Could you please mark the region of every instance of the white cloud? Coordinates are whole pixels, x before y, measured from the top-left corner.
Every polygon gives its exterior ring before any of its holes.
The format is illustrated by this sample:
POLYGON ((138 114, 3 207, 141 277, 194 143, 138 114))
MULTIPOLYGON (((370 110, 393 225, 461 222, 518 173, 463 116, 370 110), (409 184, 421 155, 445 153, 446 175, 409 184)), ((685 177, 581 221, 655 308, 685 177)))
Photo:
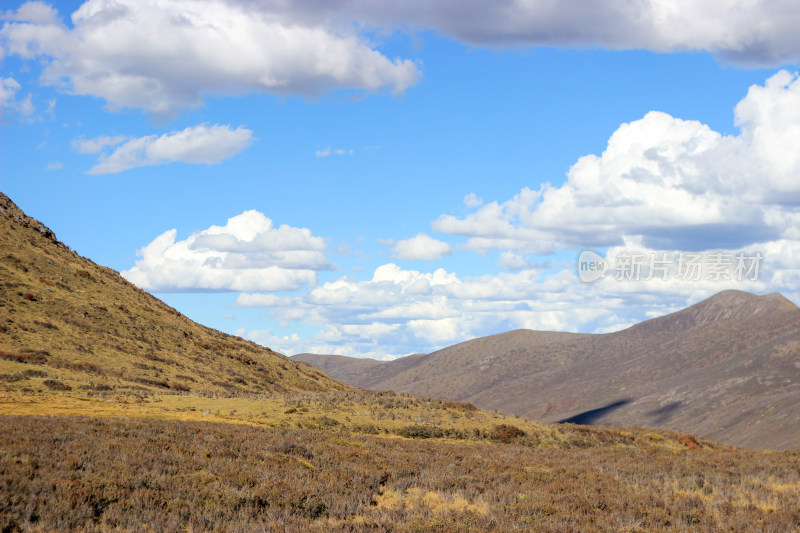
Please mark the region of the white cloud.
POLYGON ((581 157, 570 169, 566 183, 559 187, 544 185, 538 192, 524 188, 518 195, 502 204, 491 202, 462 218, 444 214, 432 224, 435 230, 469 237, 464 247, 484 254, 491 249, 543 253, 559 248, 615 246, 630 238, 640 238, 643 245, 657 249, 736 248, 786 237, 800 222, 796 207, 800 204, 800 154, 796 147, 800 145, 800 78, 783 70, 768 79, 764 86, 754 86, 736 107, 735 118, 741 134, 727 137, 698 122, 679 119, 660 112, 651 112, 639 120, 619 126, 602 155, 581 157))
POLYGON ((468 207, 475 207, 479 206, 483 204, 483 200, 474 193, 470 193, 464 196, 464 204, 468 207))
MULTIPOLYGON (((432 272, 408 271, 390 263, 377 267, 371 279, 362 281, 345 276, 313 288, 306 294, 291 296, 245 293, 238 296, 237 305, 244 307, 263 307, 269 309, 270 316, 285 327, 297 322, 322 329, 311 337, 276 337, 264 329, 244 332, 247 337, 286 353, 308 352, 377 357, 431 351, 478 336, 521 328, 540 330, 599 332, 615 331, 645 319, 676 311, 725 289, 736 289, 760 293, 779 291, 796 302, 800 301, 800 243, 784 239, 731 253, 760 251, 764 257, 757 279, 712 279, 706 275, 712 255, 703 255, 704 275, 699 279, 684 279, 672 271, 665 281, 656 274, 649 279, 644 275, 637 281, 617 280, 613 269, 607 277, 593 284, 580 283, 572 263, 553 273, 533 269, 462 278, 441 268, 432 272)), ((666 254, 676 267, 680 252, 648 249, 635 241, 608 250, 608 258, 618 258, 626 252, 666 254)))
POLYGON ((177 230, 173 229, 165 232, 139 251, 140 258, 131 269, 121 272, 124 277, 141 288, 157 292, 175 292, 205 290, 232 291, 276 291, 295 290, 304 285, 316 283, 316 271, 333 268, 325 256, 326 244, 323 238, 312 235, 311 230, 283 225, 275 227, 271 220, 258 211, 251 210, 229 219, 225 226, 216 226, 194 233, 184 240, 176 241, 177 230))
POLYGON ((216 164, 241 152, 252 144, 252 130, 240 127, 233 129, 229 126, 212 125, 199 125, 159 136, 153 135, 131 139, 121 136, 110 137, 104 136, 91 139, 77 139, 73 141, 73 148, 81 153, 99 153, 109 147, 117 147, 109 154, 103 154, 98 158, 98 163, 89 170, 88 174, 104 174, 121 172, 132 168, 177 162, 201 164, 216 164))
POLYGON ((71 15, 73 27, 69 28, 60 22, 52 9, 37 3, 25 3, 14 13, 6 14, 2 34, 9 52, 28 58, 47 58, 41 81, 47 84, 61 86, 75 94, 96 96, 105 100, 111 109, 131 107, 158 114, 171 114, 183 108, 200 106, 206 95, 239 95, 249 92, 315 95, 330 89, 350 88, 371 91, 387 89, 400 94, 419 79, 418 67, 409 60, 390 60, 357 35, 352 25, 302 16, 293 5, 269 2, 257 4, 232 0, 157 0, 150 2, 131 0, 89 0, 71 15))
POLYGON ((325 148, 320 150, 315 151, 315 156, 319 158, 323 157, 327 157, 333 155, 351 155, 355 152, 351 149, 337 149, 325 148))
POLYGON ((392 251, 395 258, 406 260, 437 260, 444 256, 452 253, 452 249, 449 244, 432 238, 424 233, 420 233, 414 237, 406 240, 398 241, 393 247, 392 251))
MULTIPOLYGON (((297 321, 324 328, 309 339, 296 339, 288 344, 272 343, 285 352, 311 351, 319 353, 378 354, 403 355, 425 349, 431 350, 479 335, 523 327, 534 327, 540 329, 564 329, 568 327, 568 318, 582 313, 567 309, 551 310, 552 305, 535 301, 543 294, 563 290, 563 282, 540 283, 539 274, 530 270, 518 273, 463 279, 440 268, 428 273, 403 269, 392 263, 378 267, 369 281, 359 281, 349 277, 343 277, 313 288, 306 295, 286 296, 240 294, 236 305, 269 308, 271 316, 284 325, 297 321)), ((265 332, 251 333, 251 338, 266 343, 265 332)))
POLYGON ((59 162, 51 162, 46 165, 45 170, 48 171, 60 170, 63 169, 63 163, 59 162))

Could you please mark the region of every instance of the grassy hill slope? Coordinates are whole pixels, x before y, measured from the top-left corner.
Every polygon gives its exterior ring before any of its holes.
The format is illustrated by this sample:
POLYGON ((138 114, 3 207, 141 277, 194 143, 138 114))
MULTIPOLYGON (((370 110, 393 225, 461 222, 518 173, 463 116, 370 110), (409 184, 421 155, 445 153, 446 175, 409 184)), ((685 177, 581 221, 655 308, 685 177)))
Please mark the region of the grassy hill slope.
POLYGON ((291 391, 330 391, 350 388, 315 369, 292 361, 282 355, 253 343, 197 324, 162 302, 124 280, 118 273, 79 256, 57 241, 54 233, 41 223, 27 216, 6 196, 0 193, 0 372, 6 388, 21 390, 93 388, 98 391, 135 392, 174 390, 234 395, 291 391))

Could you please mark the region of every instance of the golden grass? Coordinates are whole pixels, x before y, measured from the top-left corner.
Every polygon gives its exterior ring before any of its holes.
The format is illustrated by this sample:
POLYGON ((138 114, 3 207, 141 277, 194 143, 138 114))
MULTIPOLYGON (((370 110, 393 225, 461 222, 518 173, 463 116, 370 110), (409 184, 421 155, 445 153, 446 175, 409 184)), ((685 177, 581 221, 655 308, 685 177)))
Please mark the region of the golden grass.
POLYGON ((410 487, 401 493, 390 489, 380 493, 374 498, 374 503, 379 510, 386 509, 392 511, 400 510, 420 513, 431 512, 435 514, 464 514, 487 515, 489 506, 484 502, 478 502, 470 501, 460 494, 440 491, 426 491, 418 487, 410 487))

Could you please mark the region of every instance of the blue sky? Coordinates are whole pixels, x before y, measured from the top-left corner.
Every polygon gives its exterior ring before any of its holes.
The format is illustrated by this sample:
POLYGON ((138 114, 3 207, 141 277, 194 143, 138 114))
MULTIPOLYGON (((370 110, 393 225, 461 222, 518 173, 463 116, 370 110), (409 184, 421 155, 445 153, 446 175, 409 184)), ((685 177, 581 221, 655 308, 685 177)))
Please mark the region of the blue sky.
POLYGON ((609 3, 459 2, 301 2, 90 0, 86 2, 5 2, 0 35, 0 189, 79 253, 122 272, 124 276, 204 324, 244 336, 288 354, 308 351, 384 358, 429 351, 474 337, 521 327, 591 332, 612 331, 678 309, 729 287, 761 293, 777 291, 799 302, 800 84, 798 77, 800 8, 755 2, 743 7, 735 2, 641 2, 636 13, 609 3), (586 249, 606 258, 607 274, 592 284, 580 278, 576 259, 586 249), (698 280, 681 274, 687 253, 703 265, 698 280), (647 265, 656 257, 671 265, 668 273, 656 276, 647 265), (633 276, 623 263, 633 253, 645 266, 633 276), (758 270, 742 276, 735 265, 756 258, 758 270))

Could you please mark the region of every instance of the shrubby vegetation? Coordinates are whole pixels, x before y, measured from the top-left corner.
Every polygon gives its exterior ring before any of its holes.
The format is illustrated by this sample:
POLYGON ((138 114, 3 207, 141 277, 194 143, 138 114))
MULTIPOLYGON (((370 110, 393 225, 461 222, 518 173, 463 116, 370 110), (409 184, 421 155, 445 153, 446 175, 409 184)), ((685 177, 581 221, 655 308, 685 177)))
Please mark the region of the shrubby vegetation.
MULTIPOLYGON (((465 442, 358 435, 328 430, 278 429, 229 424, 120 418, 1 417, 0 425, 0 530, 171 531, 541 531, 791 531, 800 528, 800 455, 795 452, 768 453, 729 448, 676 448, 664 445, 681 437, 667 434, 658 442, 634 430, 625 437, 614 431, 567 427, 574 439, 555 447, 538 448, 524 435, 515 435, 507 445, 500 439, 465 442)), ((498 427, 496 434, 505 436, 514 430, 498 427)))

